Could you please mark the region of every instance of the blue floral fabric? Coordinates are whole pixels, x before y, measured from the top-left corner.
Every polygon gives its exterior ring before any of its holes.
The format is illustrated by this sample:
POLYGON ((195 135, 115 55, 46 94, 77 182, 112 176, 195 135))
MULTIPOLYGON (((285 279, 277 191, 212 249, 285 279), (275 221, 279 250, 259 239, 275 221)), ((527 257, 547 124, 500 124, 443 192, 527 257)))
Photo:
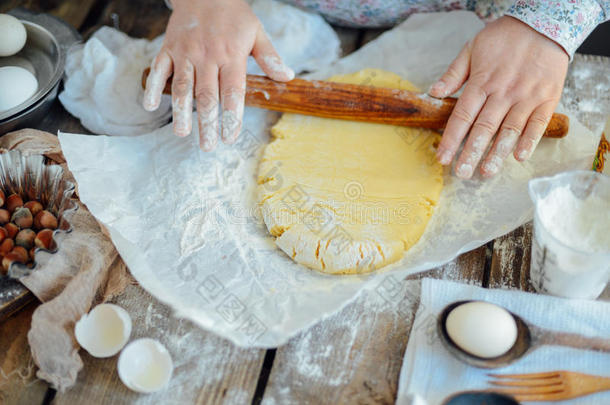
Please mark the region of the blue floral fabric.
POLYGON ((559 43, 571 56, 598 24, 610 19, 610 0, 518 0, 507 10, 507 15, 513 16, 529 25, 537 31, 559 43))
POLYGON ((577 48, 597 25, 610 18, 610 0, 466 0, 281 0, 317 12, 331 22, 341 25, 356 27, 387 27, 395 25, 413 13, 456 10, 463 9, 473 11, 486 22, 504 15, 509 15, 522 21, 537 31, 557 42, 572 56, 577 48))

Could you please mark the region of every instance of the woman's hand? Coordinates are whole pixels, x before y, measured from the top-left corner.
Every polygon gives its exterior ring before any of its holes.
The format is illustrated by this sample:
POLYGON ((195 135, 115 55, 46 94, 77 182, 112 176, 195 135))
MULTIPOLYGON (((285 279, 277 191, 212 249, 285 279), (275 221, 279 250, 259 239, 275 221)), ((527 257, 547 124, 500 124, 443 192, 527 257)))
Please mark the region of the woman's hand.
POLYGON ((444 131, 437 153, 440 164, 449 165, 466 135, 467 139, 455 167, 455 172, 458 177, 466 179, 471 177, 478 164, 482 161, 480 171, 483 176, 491 177, 499 171, 504 161, 512 151, 517 160, 524 161, 529 158, 537 145, 560 99, 569 61, 568 54, 556 43, 514 18, 505 16, 489 24, 469 43, 465 46, 438 82, 432 86, 429 92, 431 96, 442 98, 450 95, 466 84, 444 131), (496 137, 487 155, 483 156, 496 133, 496 137))
POLYGON ((247 56, 252 55, 265 73, 274 80, 289 81, 294 77, 294 72, 284 65, 267 36, 261 24, 248 5, 242 0, 171 0, 174 10, 169 21, 162 49, 153 61, 150 74, 147 80, 143 104, 145 109, 154 110, 159 107, 162 91, 168 78, 173 74, 172 97, 174 133, 179 136, 188 136, 192 129, 193 94, 195 98, 199 126, 200 146, 205 151, 212 151, 217 143, 219 132, 224 143, 229 144, 235 142, 240 132, 245 99, 247 56), (219 131, 219 103, 222 107, 222 127, 219 131))

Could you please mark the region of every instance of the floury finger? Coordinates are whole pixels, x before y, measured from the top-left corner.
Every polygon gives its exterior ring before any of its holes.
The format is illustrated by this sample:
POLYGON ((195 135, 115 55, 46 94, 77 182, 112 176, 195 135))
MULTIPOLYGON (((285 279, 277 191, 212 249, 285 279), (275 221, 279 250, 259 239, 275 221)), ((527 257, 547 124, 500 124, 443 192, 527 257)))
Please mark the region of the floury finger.
POLYGON ((156 56, 151 65, 151 70, 146 83, 146 87, 143 100, 143 106, 146 111, 154 111, 159 107, 162 93, 168 79, 172 73, 172 61, 168 54, 162 51, 156 56))
POLYGON ((180 64, 176 63, 174 77, 172 84, 172 95, 173 121, 174 133, 178 136, 184 137, 189 135, 192 130, 193 91, 194 83, 194 67, 188 60, 180 64))

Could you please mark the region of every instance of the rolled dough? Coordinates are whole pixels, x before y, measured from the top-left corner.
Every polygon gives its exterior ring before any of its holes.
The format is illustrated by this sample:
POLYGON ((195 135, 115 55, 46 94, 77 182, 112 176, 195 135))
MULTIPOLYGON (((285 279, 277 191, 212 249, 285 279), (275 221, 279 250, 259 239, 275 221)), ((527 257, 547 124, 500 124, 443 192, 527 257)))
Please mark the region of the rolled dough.
MULTIPOLYGON (((285 113, 271 131, 273 140, 265 149, 260 165, 258 179, 258 197, 264 221, 278 246, 296 262, 326 273, 339 274, 366 273, 398 260, 420 239, 438 201, 443 184, 442 167, 435 158, 435 147, 440 139, 440 134, 429 130, 321 118, 285 113)), ((395 74, 381 70, 367 69, 353 74, 330 77, 332 81, 410 90, 417 90, 412 84, 395 74)))

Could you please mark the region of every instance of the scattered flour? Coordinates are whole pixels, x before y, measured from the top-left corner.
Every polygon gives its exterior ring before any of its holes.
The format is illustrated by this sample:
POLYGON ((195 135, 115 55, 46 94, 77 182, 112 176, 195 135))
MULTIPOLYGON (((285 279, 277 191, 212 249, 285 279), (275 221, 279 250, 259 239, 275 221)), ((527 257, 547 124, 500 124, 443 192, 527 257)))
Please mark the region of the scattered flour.
POLYGON ((573 194, 569 187, 565 186, 554 189, 542 200, 540 206, 544 208, 539 211, 541 221, 549 232, 563 243, 578 250, 590 253, 610 252, 610 233, 608 229, 610 225, 610 218, 608 214, 610 210, 610 201, 599 196, 591 195, 584 199, 579 198, 573 194))
POLYGON ((281 59, 277 56, 270 55, 263 58, 264 62, 268 69, 275 75, 280 75, 285 76, 288 80, 292 80, 295 76, 295 72, 286 65, 285 65, 281 59))
POLYGON ((444 105, 444 103, 443 99, 437 98, 430 96, 424 93, 420 93, 416 95, 416 97, 431 104, 435 106, 440 107, 444 105))
POLYGON ((596 100, 585 99, 580 101, 578 105, 579 109, 583 112, 600 112, 602 111, 602 107, 600 103, 596 100))

